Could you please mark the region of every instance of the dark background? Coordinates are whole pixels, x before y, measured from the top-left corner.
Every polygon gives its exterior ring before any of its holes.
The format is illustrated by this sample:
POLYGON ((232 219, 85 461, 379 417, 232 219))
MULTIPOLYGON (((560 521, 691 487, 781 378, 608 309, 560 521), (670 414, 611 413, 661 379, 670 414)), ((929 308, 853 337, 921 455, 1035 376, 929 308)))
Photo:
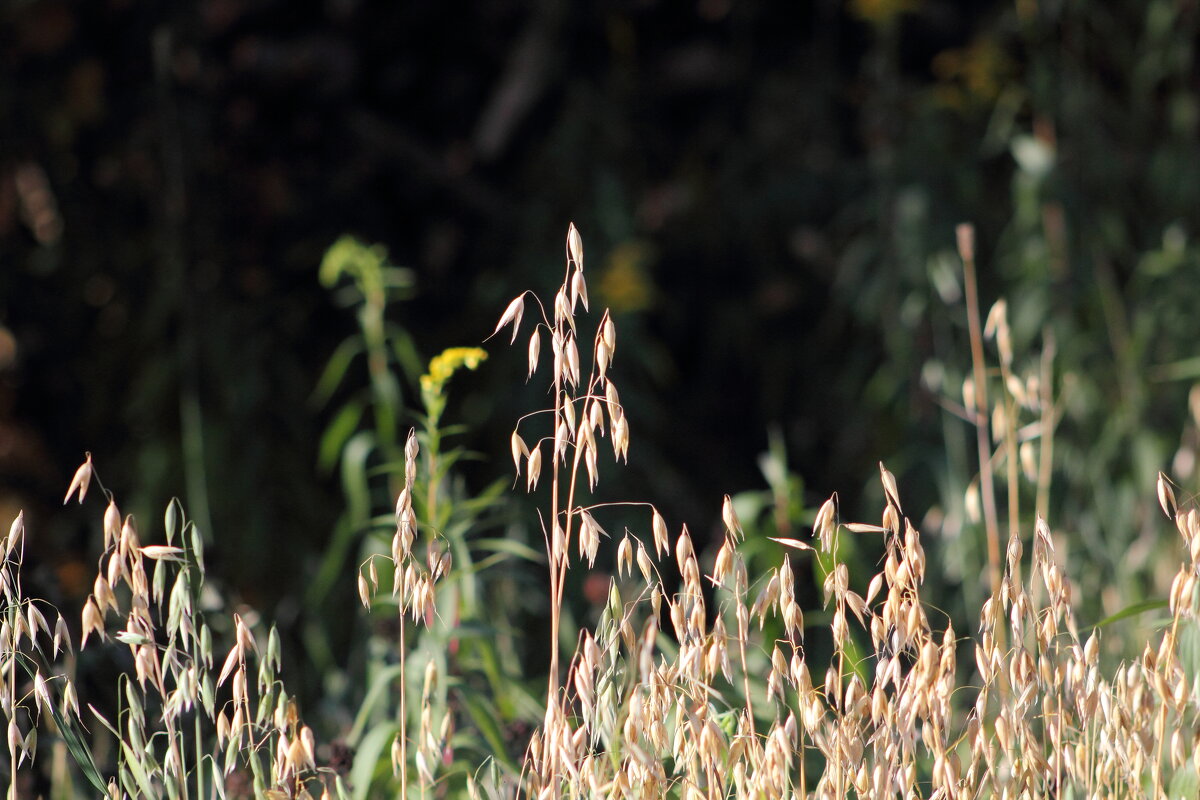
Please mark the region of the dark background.
MULTIPOLYGON (((726 494, 764 486, 756 461, 777 429, 812 506, 837 489, 851 517, 878 515, 877 460, 884 459, 900 480, 908 511, 949 544, 963 528, 962 492, 974 474, 973 435, 937 401, 957 401, 970 361, 953 226, 978 225, 983 312, 1006 296, 1022 369, 1036 364, 1045 331, 1057 338, 1056 382, 1065 407, 1056 454, 1055 521, 1092 565, 1080 588, 1087 598, 1130 584, 1152 594, 1160 524, 1151 517, 1155 471, 1164 468, 1191 486, 1195 434, 1186 406, 1200 326, 1195 275, 1200 166, 1196 3, 1182 0, 691 2, 412 2, 233 0, 171 3, 8 1, 0 15, 0 475, 6 519, 25 506, 49 583, 70 598, 85 595, 98 532, 54 508, 85 449, 93 453, 102 479, 151 531, 172 494, 211 528, 213 572, 271 613, 304 587, 342 505, 336 478, 317 469, 317 440, 330 415, 311 400, 319 372, 355 321, 316 280, 323 251, 344 232, 387 245, 392 263, 414 270, 415 293, 390 313, 426 358, 450 346, 480 344, 509 300, 525 287, 549 295, 560 280, 567 222, 582 231, 593 303, 613 307, 620 339, 616 370, 632 425, 631 469, 611 485, 615 496, 649 497, 670 517, 706 531, 726 494)), ((524 352, 494 339, 482 370, 456 378, 450 418, 469 424, 466 444, 488 456, 468 472, 480 484, 507 473, 510 425, 543 399, 523 386, 524 352)), ((933 544, 956 586, 983 563, 933 544)))

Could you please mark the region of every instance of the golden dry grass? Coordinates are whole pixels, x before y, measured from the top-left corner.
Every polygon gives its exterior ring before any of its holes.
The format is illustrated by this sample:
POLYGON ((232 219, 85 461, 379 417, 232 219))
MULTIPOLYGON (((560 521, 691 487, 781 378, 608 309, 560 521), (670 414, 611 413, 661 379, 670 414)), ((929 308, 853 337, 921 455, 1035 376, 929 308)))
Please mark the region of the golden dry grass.
MULTIPOLYGON (((584 332, 588 302, 581 237, 572 224, 567 234, 565 278, 549 304, 526 292, 509 303, 493 335, 511 324, 515 344, 528 306, 537 311, 526 349, 530 377, 548 365, 552 407, 523 417, 509 440, 517 478, 549 495, 542 524, 550 575, 551 649, 544 719, 529 741, 519 778, 506 781, 481 768, 465 782, 474 798, 764 798, 1195 798, 1200 768, 1200 512, 1159 475, 1158 501, 1180 537, 1180 561, 1165 604, 1166 617, 1135 660, 1102 658, 1104 628, 1081 629, 1055 534, 1043 517, 1055 417, 1045 356, 1040 381, 1016 377, 1002 301, 982 324, 972 311, 974 376, 964 387, 962 414, 979 432, 981 475, 971 484, 989 542, 989 586, 975 630, 959 631, 921 595, 928 564, 920 533, 903 511, 896 478, 881 464, 879 474, 884 504, 877 523, 843 521, 835 495, 820 505, 809 537, 773 539, 783 555, 779 567, 751 576, 744 553, 746 534, 728 495, 719 505, 723 535, 714 553, 698 553, 685 524, 675 532, 653 504, 596 501, 601 460, 629 458, 630 428, 612 373, 618 339, 613 318, 605 311, 589 335, 584 332), (567 574, 594 561, 606 533, 599 519, 614 504, 645 514, 645 532, 625 531, 616 542, 617 573, 597 625, 581 630, 573 653, 559 652, 567 574), (838 556, 842 537, 875 537, 885 553, 877 573, 854 575, 838 556), (818 626, 805 621, 794 560, 818 566, 824 610, 818 626), (1003 547, 991 473, 1003 469, 1008 489, 1007 540, 1003 547), (1015 487, 1019 471, 1037 490, 1037 512, 1023 525, 1015 487), (829 655, 817 658, 805 646, 818 627, 827 629, 829 655), (1001 358, 998 371, 985 366, 982 339, 994 339, 1001 358), (1020 414, 1033 414, 1035 435, 1017 427, 1020 414)), ((12 777, 37 754, 37 726, 46 722, 97 791, 111 798, 347 798, 349 789, 338 773, 317 764, 318 743, 279 679, 280 642, 273 628, 262 643, 242 614, 200 609, 205 567, 201 538, 176 501, 168 507, 162 544, 146 544, 103 485, 103 551, 82 616, 81 649, 112 638, 128 648, 130 671, 119 679, 120 712, 111 721, 95 709, 80 715, 66 625, 48 605, 21 592, 25 518, 19 514, 2 545, 5 617, 0 630, 0 690, 12 777), (78 734, 84 718, 108 731, 116 753, 116 773, 102 778, 78 734)), ((370 557, 359 569, 358 594, 369 610, 377 594, 389 594, 399 614, 399 670, 408 669, 405 629, 439 624, 439 584, 452 570, 449 547, 413 507, 418 481, 418 438, 409 433, 390 553, 370 557)), ((399 729, 389 754, 401 797, 443 797, 440 764, 454 737, 455 713, 432 700, 441 678, 434 659, 423 661, 420 697, 409 697, 408 679, 397 680, 399 729)), ((71 482, 66 501, 99 483, 90 454, 71 482)), ((959 245, 969 274, 973 269, 971 236, 963 229, 959 245)))
MULTIPOLYGON (((927 563, 920 534, 903 512, 894 476, 879 465, 885 505, 878 525, 843 522, 834 497, 820 507, 811 540, 778 539, 779 546, 813 552, 827 576, 822 589, 834 651, 827 663, 809 664, 792 562, 752 581, 739 548, 743 534, 727 496, 721 508, 725 537, 710 566, 703 567, 685 525, 671 544, 664 518, 651 507, 648 538, 625 532, 617 548, 619 578, 612 583, 609 604, 597 628, 583 631, 561 686, 557 648, 552 658, 545 721, 527 750, 526 783, 511 793, 537 797, 827 798, 1162 797, 1195 791, 1200 749, 1196 667, 1181 658, 1182 629, 1196 624, 1200 567, 1200 512, 1176 509, 1169 485, 1160 477, 1162 503, 1181 536, 1183 557, 1169 597, 1170 618, 1136 662, 1101 665, 1098 629, 1081 633, 1049 526, 1039 515, 1029 531, 1021 526, 1015 481, 1021 464, 1043 503, 1055 410, 1047 392, 1015 377, 1003 301, 994 306, 982 331, 970 297, 975 377, 964 389, 965 414, 981 433, 981 482, 991 560, 992 595, 981 608, 978 631, 958 632, 920 596, 927 563), (836 557, 839 536, 882 536, 886 557, 878 574, 852 577, 836 557), (1005 468, 1009 489, 1008 541, 1003 556, 991 473, 997 462, 1005 468), (995 339, 1000 356, 1000 398, 989 408, 982 338, 995 339), (1043 461, 1017 433, 1017 416, 1022 405, 1038 414, 1043 461), (869 643, 868 656, 852 666, 852 637, 869 643), (958 663, 959 652, 974 652, 974 669, 958 663), (783 632, 768 640, 762 630, 783 632)), ((568 233, 566 274, 547 315, 544 307, 529 343, 529 373, 537 371, 540 335, 552 338, 554 406, 539 438, 522 434, 537 419, 525 418, 513 436, 513 455, 531 490, 548 469, 551 491, 546 536, 551 568, 552 642, 556 643, 565 571, 594 556, 601 531, 582 492, 581 463, 589 491, 597 482, 598 438, 609 436, 616 458, 628 457, 629 427, 610 373, 617 335, 607 311, 591 339, 592 365, 582 380, 576 311, 587 306, 581 240, 573 224, 568 233)), ((973 236, 967 226, 959 230, 960 249, 973 290, 973 236)), ((511 323, 515 342, 527 294, 511 303, 495 331, 511 323)))

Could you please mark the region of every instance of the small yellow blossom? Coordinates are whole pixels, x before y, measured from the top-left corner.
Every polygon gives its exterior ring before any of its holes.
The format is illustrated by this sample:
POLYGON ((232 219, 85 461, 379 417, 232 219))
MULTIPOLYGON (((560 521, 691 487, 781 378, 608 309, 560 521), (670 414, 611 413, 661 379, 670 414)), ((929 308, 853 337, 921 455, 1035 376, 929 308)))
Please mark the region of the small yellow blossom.
POLYGON ((440 393, 446 383, 458 369, 464 367, 474 371, 487 357, 486 351, 477 347, 456 347, 445 350, 430 361, 428 373, 421 376, 420 383, 423 391, 427 392, 440 393))
POLYGON ((944 106, 961 109, 975 105, 992 103, 999 95, 1015 70, 1012 61, 998 42, 990 38, 979 38, 963 48, 945 50, 934 57, 931 66, 938 83, 935 92, 935 98, 944 106))
POLYGON ((644 242, 633 240, 620 243, 608 257, 600 276, 599 285, 600 294, 606 305, 615 313, 640 311, 649 307, 653 301, 654 288, 646 274, 646 265, 652 257, 651 248, 644 242))

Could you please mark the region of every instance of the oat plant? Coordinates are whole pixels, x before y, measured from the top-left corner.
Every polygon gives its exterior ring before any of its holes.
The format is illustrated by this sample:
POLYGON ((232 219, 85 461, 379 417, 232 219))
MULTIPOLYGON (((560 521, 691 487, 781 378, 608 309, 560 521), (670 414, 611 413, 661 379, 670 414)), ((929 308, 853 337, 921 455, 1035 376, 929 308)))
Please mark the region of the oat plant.
MULTIPOLYGON (((64 755, 69 753, 85 778, 96 791, 106 792, 106 785, 86 742, 80 717, 78 695, 70 675, 73 652, 67 625, 59 612, 46 602, 25 596, 21 576, 26 538, 24 515, 21 511, 13 521, 0 546, 3 556, 0 573, 4 597, 3 621, 0 625, 0 705, 5 721, 7 752, 7 800, 18 800, 20 770, 31 766, 38 753, 38 728, 51 737, 52 745, 43 738, 42 749, 50 747, 64 755), (55 620, 52 628, 47 618, 55 620)), ((71 777, 64 768, 66 759, 59 757, 51 777, 55 797, 71 797, 74 789, 71 777)))
POLYGON ((326 653, 320 661, 327 671, 345 671, 347 690, 329 700, 351 707, 350 722, 341 739, 354 753, 348 775, 352 799, 461 793, 468 774, 483 765, 498 780, 516 781, 520 753, 512 754, 512 733, 540 719, 540 702, 522 680, 515 625, 505 612, 519 603, 520 561, 536 561, 540 556, 509 531, 514 523, 503 479, 479 489, 469 488, 460 471, 463 462, 476 456, 454 442, 462 427, 446 421, 454 375, 479 368, 488 355, 479 347, 451 347, 422 364, 402 327, 389 319, 408 286, 407 272, 389 265, 382 249, 343 239, 332 245, 321 266, 321 281, 356 312, 358 328, 333 355, 317 389, 317 399, 334 407, 319 459, 324 467, 339 465, 347 506, 309 592, 311 640, 331 640, 318 626, 344 625, 345 616, 329 610, 353 547, 358 549, 357 593, 368 614, 355 619, 348 653, 326 653))
MULTIPOLYGON (((280 638, 273 625, 261 643, 244 612, 209 620, 213 612, 222 610, 219 597, 205 586, 204 546, 200 530, 185 517, 179 501, 171 500, 164 514, 161 543, 144 544, 133 517, 121 515, 112 493, 104 492, 108 503, 103 513, 103 549, 94 583, 83 609, 81 647, 111 645, 117 650, 126 649, 131 668, 121 673, 115 687, 119 709, 113 718, 90 706, 88 716, 109 733, 116 744, 115 774, 108 780, 105 795, 110 798, 170 798, 176 800, 240 797, 279 800, 340 796, 346 793, 331 770, 317 768, 315 735, 303 722, 280 677, 280 638), (223 658, 214 625, 231 643, 223 658), (109 616, 118 618, 118 626, 109 626, 109 616)), ((66 499, 76 494, 82 504, 92 482, 99 483, 90 455, 75 475, 66 499)))
MULTIPOLYGON (((381 797, 568 798, 938 798, 1195 798, 1200 787, 1200 507, 1162 472, 1157 479, 1158 501, 1180 537, 1180 558, 1160 618, 1129 660, 1104 640, 1120 636, 1127 618, 1086 626, 1059 546, 1071 529, 1053 530, 1044 517, 1056 409, 1047 353, 1024 378, 1012 351, 1003 301, 970 325, 976 374, 965 389, 961 416, 979 431, 980 473, 972 483, 991 554, 981 568, 990 590, 969 630, 960 630, 925 596, 926 544, 903 508, 897 479, 880 463, 881 510, 873 522, 849 522, 834 495, 819 506, 809 532, 792 529, 750 544, 730 496, 697 514, 723 531, 711 552, 698 552, 686 524, 674 530, 650 502, 614 502, 598 495, 602 449, 627 460, 630 430, 612 375, 617 331, 607 311, 589 332, 581 236, 568 228, 565 277, 549 304, 526 292, 508 304, 493 335, 511 326, 515 343, 527 305, 538 313, 527 343, 529 377, 549 362, 551 407, 522 417, 509 442, 519 481, 549 499, 540 516, 550 580, 550 658, 544 705, 518 692, 499 646, 494 586, 480 576, 520 547, 480 536, 495 497, 467 495, 452 468, 466 454, 445 445, 446 384, 457 369, 480 363, 481 351, 454 348, 432 360, 421 384, 422 406, 394 464, 384 461, 367 493, 395 492, 382 521, 368 504, 358 595, 373 614, 386 613, 396 632, 365 642, 378 650, 350 736, 359 749, 348 779, 318 761, 319 747, 279 676, 280 640, 273 627, 263 636, 249 611, 230 612, 205 580, 204 539, 173 500, 151 545, 106 490, 98 574, 83 610, 81 645, 121 656, 117 712, 79 711, 65 623, 49 605, 22 593, 24 517, 19 514, 2 543, 4 610, 0 631, 0 704, 7 730, 9 800, 21 798, 20 779, 45 742, 70 756, 93 789, 106 798, 302 800, 381 797), (613 506, 644 515, 644 528, 612 536, 617 566, 600 619, 562 649, 568 571, 597 557, 613 506), (499 724, 532 715, 541 720, 521 759, 508 759, 499 724), (865 536, 884 554, 875 570, 853 569, 842 557, 845 539, 865 536), (750 549, 777 548, 778 565, 752 575, 746 565, 750 549), (801 608, 805 575, 816 575, 823 610, 801 608), (987 367, 984 341, 994 342, 1000 367, 987 367), (96 765, 99 744, 115 753, 115 763, 96 765), (833 646, 806 644, 820 630, 833 646)), ((90 456, 76 473, 66 497, 83 498, 97 478, 90 456)), ((56 767, 53 797, 71 797, 73 783, 56 767)))
POLYGON ((879 477, 885 503, 877 523, 844 522, 835 496, 823 503, 811 532, 771 540, 798 559, 816 559, 833 653, 818 660, 804 645, 808 626, 796 594, 800 574, 787 556, 765 575, 750 576, 741 552, 745 535, 728 496, 719 510, 724 534, 714 557, 698 554, 685 525, 673 539, 661 514, 648 504, 647 535, 626 531, 617 542, 618 573, 597 626, 580 633, 574 653, 559 653, 566 571, 594 558, 604 532, 597 519, 611 503, 594 498, 602 436, 619 460, 629 452, 629 427, 610 373, 617 336, 609 313, 586 339, 578 309, 588 310, 580 235, 572 225, 567 236, 565 278, 549 305, 526 293, 509 303, 495 332, 512 325, 514 342, 529 301, 539 313, 528 343, 528 373, 538 371, 543 337, 550 341, 552 408, 523 417, 511 438, 513 460, 529 491, 548 480, 551 505, 541 517, 550 567, 551 655, 545 718, 527 750, 523 783, 514 789, 480 779, 469 786, 475 797, 736 798, 1194 797, 1200 756, 1196 614, 1200 604, 1200 510, 1176 507, 1171 483, 1160 476, 1159 497, 1182 537, 1183 560, 1170 591, 1169 616, 1136 662, 1105 664, 1100 657, 1103 628, 1081 629, 1051 528, 1039 513, 1027 521, 1019 516, 1019 463, 1037 484, 1039 512, 1045 497, 1030 443, 1034 431, 1017 428, 1017 408, 1023 401, 1050 431, 1055 411, 1047 395, 1016 384, 1001 304, 972 334, 996 340, 1001 351, 999 406, 968 396, 966 418, 987 432, 980 461, 990 510, 986 534, 1000 540, 993 470, 1004 470, 1009 512, 1007 543, 993 542, 988 570, 992 591, 980 610, 977 635, 964 635, 922 595, 927 562, 921 535, 903 510, 896 479, 881 463, 879 477), (875 537, 886 554, 874 575, 854 575, 836 557, 842 537, 875 537), (591 363, 584 372, 578 342, 591 341, 591 363))

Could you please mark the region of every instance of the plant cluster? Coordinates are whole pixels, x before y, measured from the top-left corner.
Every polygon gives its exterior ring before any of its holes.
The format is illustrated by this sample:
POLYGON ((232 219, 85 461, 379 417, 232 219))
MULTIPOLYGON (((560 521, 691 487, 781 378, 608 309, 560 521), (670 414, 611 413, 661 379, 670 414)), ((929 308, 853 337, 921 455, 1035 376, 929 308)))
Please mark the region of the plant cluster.
MULTIPOLYGON (((510 327, 515 344, 528 308, 537 319, 524 347, 530 378, 548 365, 550 407, 521 417, 509 440, 517 478, 539 502, 545 558, 482 531, 501 524, 495 487, 472 498, 453 470, 466 453, 444 447, 448 381, 460 368, 475 369, 487 355, 477 348, 453 348, 434 358, 417 384, 423 412, 400 444, 396 357, 382 325, 387 271, 382 254, 339 242, 340 273, 354 276, 364 301, 362 339, 348 348, 366 354, 372 389, 347 401, 352 424, 334 425, 347 493, 358 493, 337 561, 358 542, 357 593, 367 612, 358 710, 340 731, 306 725, 280 676, 282 640, 273 626, 263 635, 248 609, 231 610, 206 581, 203 537, 176 500, 166 507, 160 543, 147 544, 107 490, 97 574, 82 612, 80 649, 99 649, 118 663, 114 711, 79 700, 68 626, 49 605, 22 593, 24 517, 19 514, 3 542, 4 619, 0 629, 0 706, 7 721, 9 800, 33 795, 21 785, 39 748, 54 748, 50 796, 69 797, 78 789, 110 798, 489 798, 771 798, 1194 797, 1200 785, 1200 509, 1160 473, 1157 498, 1181 537, 1182 555, 1153 637, 1128 660, 1102 641, 1114 624, 1083 626, 1056 535, 1043 517, 1055 408, 1049 384, 1017 377, 1003 302, 982 321, 976 310, 970 230, 960 231, 975 369, 957 411, 977 429, 980 471, 971 484, 989 542, 988 585, 975 632, 963 632, 927 598, 925 543, 903 508, 896 476, 879 464, 883 507, 878 523, 845 521, 835 494, 811 516, 811 538, 777 524, 768 538, 728 494, 720 506, 721 535, 712 550, 699 549, 685 524, 673 531, 654 504, 607 501, 598 494, 603 463, 629 459, 630 425, 613 378, 618 332, 609 312, 589 331, 583 243, 573 224, 566 238, 566 273, 550 304, 523 292, 505 309, 492 336, 510 327), (513 588, 495 567, 516 558, 549 570, 548 668, 544 695, 523 679, 495 601, 513 588), (593 568, 604 548, 616 564, 595 624, 577 621, 566 592, 571 571, 593 568), (869 537, 883 554, 877 570, 852 570, 847 547, 869 537), (1036 512, 1027 524, 1020 510, 1021 476, 1036 489, 1036 512), (995 472, 1005 475, 1008 536, 1001 536, 995 472), (345 770, 329 764, 335 738, 355 748, 345 770), (536 727, 515 753, 506 729, 523 720, 536 727), (816 575, 821 608, 804 607, 805 576, 816 575), (630 513, 643 517, 645 530, 609 534, 630 513), (995 341, 1000 368, 985 365, 984 339, 995 341), (770 566, 751 568, 766 547, 776 550, 770 566)), ((73 479, 64 502, 98 482, 90 454, 73 479)))
MULTIPOLYGON (((1016 797, 1181 796, 1196 786, 1199 663, 1186 642, 1195 638, 1200 560, 1196 510, 1178 511, 1165 477, 1159 476, 1163 506, 1181 533, 1186 556, 1171 587, 1169 623, 1136 662, 1101 670, 1099 628, 1082 637, 1049 525, 1038 515, 1031 535, 1019 523, 1018 468, 1044 493, 1028 433, 1017 431, 1019 403, 1041 412, 1039 433, 1052 431, 1054 409, 1048 394, 1015 378, 1004 304, 1000 302, 983 328, 971 312, 975 381, 965 387, 965 415, 980 430, 980 477, 972 491, 984 493, 993 591, 981 608, 977 638, 962 639, 947 619, 934 623, 920 593, 927 566, 920 534, 903 512, 894 475, 879 465, 885 504, 880 525, 841 522, 835 496, 823 503, 814 520, 812 542, 778 536, 780 545, 811 553, 818 563, 834 652, 825 663, 810 663, 805 647, 805 616, 796 599, 797 576, 789 559, 752 582, 739 549, 745 535, 728 495, 722 504, 723 540, 709 568, 703 569, 686 525, 672 542, 660 512, 652 510, 648 538, 626 532, 617 545, 618 574, 598 626, 581 632, 565 688, 559 685, 557 650, 551 660, 545 723, 529 745, 527 792, 534 797, 1016 797), (884 567, 855 590, 846 564, 837 561, 841 535, 882 536, 884 567), (981 342, 985 335, 997 341, 1003 390, 990 408, 981 342), (1001 467, 1007 472, 1009 533, 1002 557, 991 473, 1001 467), (974 644, 975 672, 958 668, 958 655, 974 644), (869 641, 864 659, 855 640, 869 641)), ((551 567, 552 639, 556 645, 564 573, 581 559, 592 559, 603 531, 593 515, 609 503, 580 502, 597 482, 596 439, 607 431, 618 459, 628 453, 629 428, 609 373, 616 333, 606 313, 593 340, 593 364, 581 382, 575 310, 586 302, 581 241, 573 225, 567 237, 567 276, 529 339, 529 373, 537 370, 540 331, 549 331, 554 355, 549 433, 530 446, 515 430, 512 454, 532 490, 542 471, 542 447, 550 454, 551 505, 543 524, 551 567)), ((974 309, 972 232, 963 227, 959 239, 974 309)), ((510 304, 496 329, 512 324, 514 342, 524 306, 524 294, 510 304)))

